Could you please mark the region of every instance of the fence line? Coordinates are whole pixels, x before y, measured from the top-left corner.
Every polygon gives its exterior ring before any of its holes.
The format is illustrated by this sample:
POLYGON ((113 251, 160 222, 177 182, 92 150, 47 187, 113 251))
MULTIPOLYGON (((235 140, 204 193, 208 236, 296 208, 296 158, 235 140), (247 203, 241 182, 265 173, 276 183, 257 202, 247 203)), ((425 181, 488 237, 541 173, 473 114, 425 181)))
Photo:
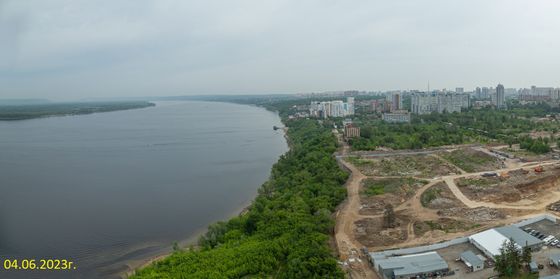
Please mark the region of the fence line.
MULTIPOLYGON (((414 247, 388 250, 379 252, 373 252, 369 253, 370 258, 387 257, 405 255, 421 253, 446 248, 450 246, 468 242, 468 237, 462 237, 454 239, 434 244, 414 247)), ((556 223, 557 219, 556 217, 549 214, 545 214, 538 216, 520 221, 520 222, 513 224, 513 226, 520 227, 532 224, 546 219, 552 222, 556 223)))

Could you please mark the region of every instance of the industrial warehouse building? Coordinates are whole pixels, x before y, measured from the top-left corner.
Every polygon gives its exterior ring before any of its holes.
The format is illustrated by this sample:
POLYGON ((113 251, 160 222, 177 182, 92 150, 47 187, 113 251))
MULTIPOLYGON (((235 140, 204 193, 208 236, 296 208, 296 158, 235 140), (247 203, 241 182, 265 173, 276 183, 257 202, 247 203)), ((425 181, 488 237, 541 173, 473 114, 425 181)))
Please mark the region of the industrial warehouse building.
POLYGON ((534 237, 515 226, 505 226, 484 231, 473 235, 469 237, 469 241, 486 255, 491 258, 495 258, 495 256, 500 255, 500 248, 505 241, 512 239, 516 246, 520 249, 526 246, 530 247, 534 251, 539 250, 543 243, 540 239, 534 237))
POLYGON ((549 264, 556 267, 560 267, 560 254, 554 254, 549 256, 549 264))
POLYGON ((460 259, 469 267, 472 272, 478 271, 484 269, 484 261, 481 259, 471 251, 465 251, 460 255, 460 259))
POLYGON ((436 252, 429 252, 425 253, 392 257, 388 257, 381 255, 376 255, 371 258, 373 264, 378 273, 386 279, 395 278, 395 279, 420 277, 418 278, 434 277, 446 275, 449 271, 449 266, 441 256, 436 252))

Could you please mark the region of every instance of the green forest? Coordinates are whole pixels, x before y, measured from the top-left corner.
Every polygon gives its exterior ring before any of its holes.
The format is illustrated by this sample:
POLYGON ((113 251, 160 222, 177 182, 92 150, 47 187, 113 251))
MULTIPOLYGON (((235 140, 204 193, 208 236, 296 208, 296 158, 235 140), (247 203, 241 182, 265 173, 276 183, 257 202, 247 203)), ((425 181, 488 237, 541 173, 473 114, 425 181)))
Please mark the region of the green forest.
POLYGON ((411 123, 399 124, 386 123, 380 120, 372 120, 358 117, 356 121, 361 128, 361 137, 351 140, 352 147, 357 150, 373 150, 381 146, 396 149, 416 149, 446 145, 472 143, 482 143, 494 141, 510 144, 521 143, 523 148, 535 153, 545 153, 550 151, 542 143, 550 141, 542 139, 532 140, 526 134, 532 131, 542 131, 557 132, 560 127, 557 121, 536 122, 529 118, 534 117, 543 117, 549 110, 538 107, 525 107, 515 107, 509 110, 501 111, 491 109, 471 110, 458 113, 434 113, 426 115, 414 115, 411 123))
POLYGON ((177 250, 170 256, 138 272, 133 278, 250 278, 254 277, 295 278, 343 278, 345 273, 340 269, 328 245, 328 238, 334 227, 334 221, 331 215, 334 209, 346 197, 346 190, 342 186, 348 175, 339 168, 333 154, 337 147, 337 142, 330 130, 315 120, 286 120, 290 150, 273 166, 269 180, 260 189, 258 195, 246 213, 225 222, 219 222, 209 227, 207 232, 199 241, 198 247, 184 250, 177 250))

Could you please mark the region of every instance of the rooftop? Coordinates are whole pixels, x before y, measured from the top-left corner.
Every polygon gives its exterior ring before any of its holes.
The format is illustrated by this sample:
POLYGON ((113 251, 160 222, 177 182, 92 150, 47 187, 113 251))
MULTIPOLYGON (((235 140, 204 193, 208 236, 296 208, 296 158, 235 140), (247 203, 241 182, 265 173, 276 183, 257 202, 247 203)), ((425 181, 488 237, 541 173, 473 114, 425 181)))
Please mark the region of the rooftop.
POLYGON ((468 238, 475 241, 482 246, 489 252, 494 256, 496 256, 500 254, 499 248, 500 249, 503 243, 511 238, 516 244, 520 248, 527 246, 525 245, 531 246, 536 245, 543 242, 539 239, 534 237, 515 226, 504 226, 506 227, 501 227, 487 230, 473 235, 468 238))
POLYGON ((516 243, 522 247, 525 247, 526 245, 531 246, 538 244, 542 242, 541 240, 525 232, 519 228, 515 226, 504 226, 506 227, 501 227, 494 229, 497 231, 508 238, 512 238, 514 241, 516 243))
POLYGON ((493 257, 500 255, 500 249, 504 241, 509 240, 495 229, 491 229, 473 235, 468 238, 472 240, 484 247, 493 257))
POLYGON ((552 254, 554 255, 550 255, 549 258, 552 261, 557 264, 560 262, 560 254, 552 254))
POLYGON ((411 274, 426 273, 435 271, 448 269, 448 265, 437 252, 430 252, 426 253, 394 257, 378 260, 376 263, 382 270, 392 270, 395 276, 403 276, 411 274))
POLYGON ((471 251, 469 250, 464 252, 459 256, 464 259, 466 263, 470 264, 472 266, 481 266, 483 265, 483 261, 471 251))

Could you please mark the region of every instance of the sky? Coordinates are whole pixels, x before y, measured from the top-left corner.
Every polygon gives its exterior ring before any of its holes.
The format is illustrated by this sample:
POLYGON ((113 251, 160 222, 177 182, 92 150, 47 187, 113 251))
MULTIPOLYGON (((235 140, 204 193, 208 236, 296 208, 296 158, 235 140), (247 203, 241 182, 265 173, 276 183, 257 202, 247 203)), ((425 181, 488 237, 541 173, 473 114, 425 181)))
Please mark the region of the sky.
POLYGON ((494 86, 500 82, 507 88, 538 86, 560 86, 560 12, 560 0, 467 0, 461 1, 439 0, 353 0, 349 1, 315 0, 127 0, 0 0, 0 98, 27 98, 72 99, 95 97, 161 96, 219 94, 262 94, 316 92, 340 90, 386 90, 427 89, 428 80, 432 89, 463 87, 468 90, 478 86, 494 86))

